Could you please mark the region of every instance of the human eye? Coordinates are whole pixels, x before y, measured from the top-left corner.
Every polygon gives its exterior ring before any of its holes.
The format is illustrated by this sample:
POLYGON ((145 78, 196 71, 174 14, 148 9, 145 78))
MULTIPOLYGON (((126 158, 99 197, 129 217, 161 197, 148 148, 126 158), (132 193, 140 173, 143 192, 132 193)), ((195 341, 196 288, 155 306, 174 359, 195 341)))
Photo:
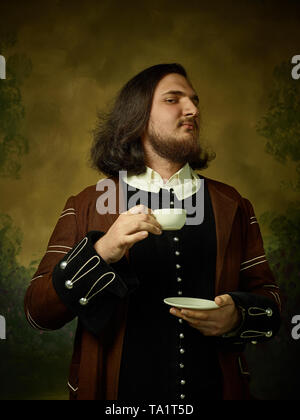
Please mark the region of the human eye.
POLYGON ((175 98, 169 98, 171 97, 167 98, 166 97, 165 102, 172 104, 177 102, 177 99, 175 98))

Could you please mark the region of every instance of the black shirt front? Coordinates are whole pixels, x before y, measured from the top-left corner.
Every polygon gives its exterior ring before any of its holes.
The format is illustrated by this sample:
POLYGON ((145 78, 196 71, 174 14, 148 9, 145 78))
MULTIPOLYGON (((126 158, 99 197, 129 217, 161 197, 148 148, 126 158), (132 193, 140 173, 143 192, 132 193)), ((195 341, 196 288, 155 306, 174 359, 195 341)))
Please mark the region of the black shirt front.
MULTIPOLYGON (((216 349, 215 338, 203 336, 199 331, 169 313, 170 307, 163 302, 163 298, 176 296, 197 297, 207 299, 215 299, 216 234, 214 216, 208 190, 202 178, 202 188, 204 188, 204 221, 199 225, 185 225, 182 229, 175 231, 165 231, 160 235, 149 235, 146 239, 135 244, 130 251, 130 261, 139 281, 139 287, 130 295, 127 324, 124 342, 119 383, 118 400, 147 401, 179 401, 184 402, 211 399, 220 399, 222 379, 216 349)), ((155 196, 152 192, 152 209, 162 207, 162 194, 169 194, 170 207, 185 207, 185 200, 179 201, 172 191, 162 190, 155 196)), ((149 193, 144 192, 145 204, 150 207, 149 193)), ((127 190, 128 202, 135 192, 127 190)), ((196 195, 200 193, 200 189, 192 198, 194 203, 198 203, 196 195)))

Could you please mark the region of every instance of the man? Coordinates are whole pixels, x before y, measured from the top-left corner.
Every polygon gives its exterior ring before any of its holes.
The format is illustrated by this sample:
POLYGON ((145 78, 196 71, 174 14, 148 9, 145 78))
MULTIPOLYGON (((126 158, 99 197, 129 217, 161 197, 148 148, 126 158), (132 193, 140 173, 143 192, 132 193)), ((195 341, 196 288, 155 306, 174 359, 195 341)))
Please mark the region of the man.
POLYGON ((69 198, 50 239, 47 250, 29 287, 25 299, 25 312, 30 323, 38 329, 57 329, 77 316, 78 323, 68 385, 72 399, 113 399, 137 401, 189 401, 250 398, 248 383, 249 375, 242 352, 247 342, 270 339, 278 331, 280 320, 280 299, 278 290, 266 259, 259 227, 251 204, 232 187, 196 174, 195 169, 204 169, 213 157, 203 151, 199 143, 199 100, 182 66, 175 64, 163 64, 148 68, 131 79, 122 89, 108 118, 98 124, 91 153, 93 165, 110 177, 69 198), (186 225, 179 231, 163 231, 151 210, 164 207, 184 208, 188 211, 186 225), (212 310, 168 308, 162 300, 171 296, 187 296, 214 300, 218 307, 212 310))

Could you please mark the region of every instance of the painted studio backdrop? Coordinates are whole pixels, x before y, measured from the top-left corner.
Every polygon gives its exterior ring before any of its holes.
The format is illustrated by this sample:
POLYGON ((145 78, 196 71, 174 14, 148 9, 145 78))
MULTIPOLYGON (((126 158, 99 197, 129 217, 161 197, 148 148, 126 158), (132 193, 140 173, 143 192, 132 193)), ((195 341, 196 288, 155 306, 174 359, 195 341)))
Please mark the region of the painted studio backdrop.
POLYGON ((299 399, 300 301, 300 204, 300 70, 296 67, 300 59, 299 29, 300 25, 300 3, 293 1, 190 1, 186 3, 168 0, 135 1, 91 0, 84 1, 52 0, 34 1, 0 0, 0 239, 0 399, 68 399, 66 385, 75 327, 74 323, 54 332, 39 332, 28 325, 23 312, 23 298, 31 277, 44 253, 50 236, 67 198, 96 183, 101 176, 88 166, 88 156, 98 112, 107 110, 120 88, 134 75, 146 67, 163 62, 179 62, 185 67, 199 96, 202 119, 202 141, 216 153, 216 158, 203 174, 233 186, 253 203, 263 236, 267 256, 284 296, 284 308, 282 325, 279 335, 268 343, 248 346, 247 355, 251 373, 251 386, 254 397, 261 399, 299 399))

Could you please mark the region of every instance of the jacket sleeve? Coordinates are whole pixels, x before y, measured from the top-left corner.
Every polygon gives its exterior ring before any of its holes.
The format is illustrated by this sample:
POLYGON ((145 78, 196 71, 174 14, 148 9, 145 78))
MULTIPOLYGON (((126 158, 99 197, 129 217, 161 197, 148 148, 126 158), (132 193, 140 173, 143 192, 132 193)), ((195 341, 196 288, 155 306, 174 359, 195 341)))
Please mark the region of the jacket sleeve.
POLYGON ((94 249, 94 243, 105 233, 98 231, 90 231, 82 238, 78 238, 77 217, 74 197, 69 197, 50 238, 46 252, 40 263, 26 292, 24 305, 27 319, 33 327, 43 330, 51 330, 60 328, 77 316, 82 325, 93 334, 98 335, 109 320, 120 300, 126 296, 135 286, 135 278, 131 274, 125 257, 116 264, 108 265, 94 249), (121 277, 126 277, 126 283, 121 277))
POLYGON ((268 340, 276 334, 279 329, 280 325, 281 302, 279 288, 276 283, 273 275, 268 263, 263 245, 263 241, 258 222, 255 215, 253 208, 249 200, 242 198, 242 218, 244 227, 243 238, 244 247, 242 254, 243 255, 240 267, 240 287, 238 291, 234 291, 229 293, 241 312, 242 320, 240 326, 234 331, 223 336, 231 338, 240 343, 255 342, 268 340))

